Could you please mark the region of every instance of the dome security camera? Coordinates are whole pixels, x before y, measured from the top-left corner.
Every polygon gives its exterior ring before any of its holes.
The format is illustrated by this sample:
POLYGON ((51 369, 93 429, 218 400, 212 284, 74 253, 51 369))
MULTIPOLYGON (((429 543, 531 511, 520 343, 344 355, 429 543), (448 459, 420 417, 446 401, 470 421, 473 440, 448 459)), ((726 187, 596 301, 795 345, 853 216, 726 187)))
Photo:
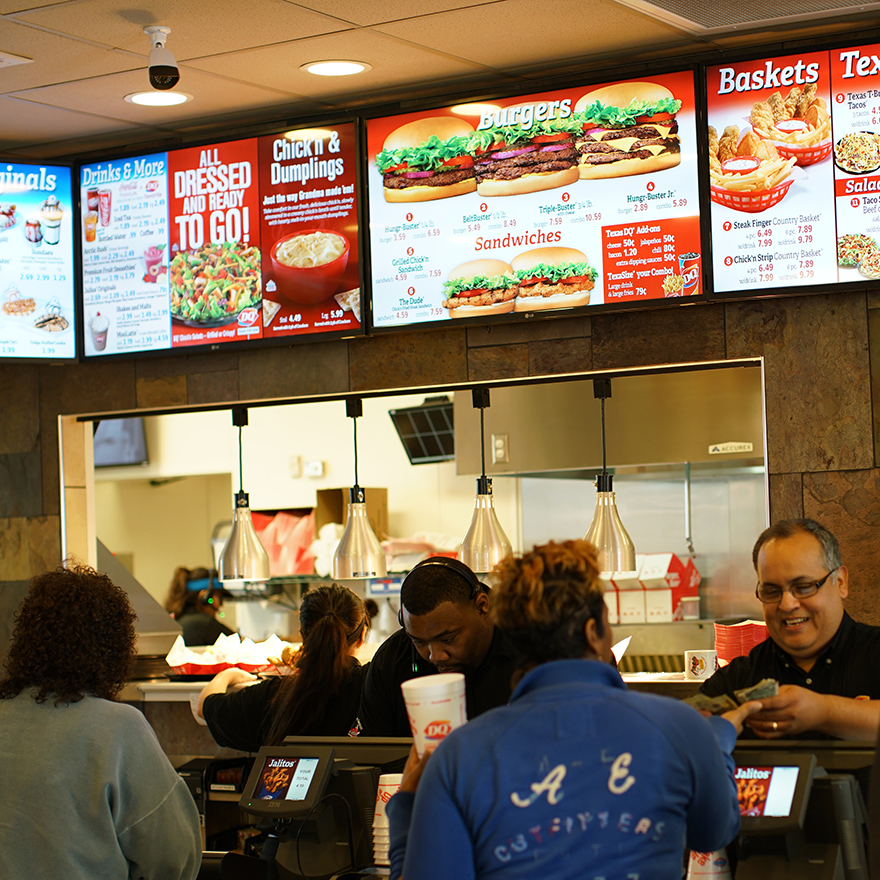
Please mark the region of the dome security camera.
POLYGON ((173 55, 166 47, 166 37, 171 32, 169 27, 151 26, 144 29, 145 33, 150 37, 152 48, 149 55, 149 78, 151 86, 158 90, 166 90, 171 89, 179 82, 180 76, 178 65, 173 55))

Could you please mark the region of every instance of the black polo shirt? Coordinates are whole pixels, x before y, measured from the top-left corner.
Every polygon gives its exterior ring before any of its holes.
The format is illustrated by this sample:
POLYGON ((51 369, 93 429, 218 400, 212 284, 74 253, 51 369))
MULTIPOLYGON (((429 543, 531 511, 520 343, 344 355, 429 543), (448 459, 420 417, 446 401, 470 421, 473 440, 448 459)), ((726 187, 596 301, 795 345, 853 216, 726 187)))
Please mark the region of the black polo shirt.
MULTIPOLYGON (((724 693, 733 696, 735 690, 753 685, 765 678, 774 678, 782 685, 797 685, 821 694, 830 694, 853 698, 880 699, 880 627, 856 622, 846 612, 837 632, 820 654, 810 671, 805 673, 790 655, 783 650, 769 637, 746 656, 735 658, 729 665, 721 668, 701 686, 700 691, 712 697, 724 693)), ((810 739, 833 739, 834 737, 814 731, 806 731, 791 738, 810 739)), ((754 734, 746 725, 743 736, 754 738, 754 734)))
MULTIPOLYGON (((390 636, 377 650, 368 669, 363 690, 357 724, 351 735, 398 737, 412 736, 400 685, 405 681, 439 672, 435 666, 421 658, 406 632, 402 628, 390 636)), ((467 718, 472 719, 490 709, 507 703, 511 693, 511 681, 514 670, 513 653, 506 638, 496 627, 486 656, 478 668, 465 677, 467 718)))

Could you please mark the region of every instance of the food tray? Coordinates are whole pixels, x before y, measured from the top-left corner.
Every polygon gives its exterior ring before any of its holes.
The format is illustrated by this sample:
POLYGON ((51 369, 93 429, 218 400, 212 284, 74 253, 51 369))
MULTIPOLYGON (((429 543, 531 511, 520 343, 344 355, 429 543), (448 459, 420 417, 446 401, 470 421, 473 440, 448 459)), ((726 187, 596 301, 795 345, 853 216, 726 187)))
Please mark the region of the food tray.
POLYGON ((272 664, 268 663, 256 664, 237 663, 233 664, 225 662, 213 664, 205 664, 187 663, 180 666, 171 667, 174 675, 185 675, 212 676, 228 668, 237 667, 247 672, 254 673, 263 672, 272 668, 272 664))
POLYGON ((810 165, 826 159, 832 153, 832 142, 829 140, 818 144, 809 146, 799 146, 777 142, 773 142, 780 156, 786 159, 795 158, 797 165, 802 166, 810 165))
POLYGON ((785 195, 793 182, 793 178, 789 178, 768 190, 756 191, 734 191, 713 185, 710 188, 710 199, 735 210, 751 213, 759 213, 779 203, 785 195))

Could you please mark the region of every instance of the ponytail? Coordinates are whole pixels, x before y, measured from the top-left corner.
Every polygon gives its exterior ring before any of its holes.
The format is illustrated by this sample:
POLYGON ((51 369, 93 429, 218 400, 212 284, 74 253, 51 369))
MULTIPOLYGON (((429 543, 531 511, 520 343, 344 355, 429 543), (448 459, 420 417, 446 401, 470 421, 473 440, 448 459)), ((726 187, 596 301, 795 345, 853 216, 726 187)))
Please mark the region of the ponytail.
POLYGON ((279 745, 287 735, 320 734, 312 728, 322 722, 328 705, 351 672, 354 665, 350 656, 351 647, 357 643, 370 625, 363 601, 349 589, 334 584, 307 592, 303 598, 300 611, 302 646, 295 659, 295 672, 282 680, 272 704, 273 713, 266 744, 279 745))

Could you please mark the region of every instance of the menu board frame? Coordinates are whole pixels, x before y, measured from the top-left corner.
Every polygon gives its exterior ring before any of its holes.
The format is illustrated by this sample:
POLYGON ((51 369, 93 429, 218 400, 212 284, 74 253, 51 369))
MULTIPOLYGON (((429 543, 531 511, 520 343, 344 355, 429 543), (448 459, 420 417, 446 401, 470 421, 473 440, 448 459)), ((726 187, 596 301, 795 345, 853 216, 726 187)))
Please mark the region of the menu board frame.
MULTIPOLYGON (((759 62, 767 62, 818 53, 827 53, 830 65, 834 63, 834 52, 875 45, 880 41, 866 42, 849 38, 811 42, 805 42, 792 49, 781 49, 775 54, 768 53, 766 47, 751 47, 725 56, 722 62, 708 63, 704 61, 699 64, 698 87, 700 91, 699 103, 704 113, 704 122, 698 139, 703 167, 701 174, 701 188, 706 191, 706 207, 703 223, 706 260, 703 267, 707 282, 708 301, 717 303, 743 301, 773 297, 784 297, 865 292, 872 291, 872 280, 866 277, 849 280, 820 281, 814 283, 790 284, 762 289, 735 289, 719 290, 716 269, 716 259, 721 252, 720 244, 712 234, 713 227, 711 201, 708 195, 710 178, 707 127, 711 122, 709 86, 709 70, 724 66, 734 67, 759 62)), ((837 266, 837 243, 835 235, 831 257, 833 265, 837 266)), ((743 213, 744 218, 759 217, 763 215, 743 213)), ((832 128, 832 144, 839 137, 832 128)), ((834 153, 830 158, 833 175, 834 153)), ((880 101, 880 84, 876 99, 880 101)), ((837 224, 837 216, 835 211, 835 227, 837 224)), ((880 123, 876 128, 880 133, 880 123)))
MULTIPOLYGON (((547 320, 588 316, 600 313, 669 308, 708 302, 706 286, 706 258, 702 258, 702 268, 697 275, 700 293, 693 295, 641 300, 633 302, 604 302, 566 308, 513 312, 483 316, 456 317, 453 322, 426 320, 390 326, 377 325, 375 310, 375 292, 372 288, 374 253, 374 218, 371 203, 370 188, 377 186, 374 169, 370 169, 369 149, 362 154, 362 177, 366 184, 361 203, 366 214, 364 225, 369 237, 367 279, 369 292, 367 312, 367 333, 371 335, 455 327, 516 324, 532 320, 547 320)), ((521 85, 518 89, 501 89, 485 92, 442 96, 418 105, 418 112, 443 111, 462 103, 490 103, 551 92, 582 89, 584 93, 607 84, 652 79, 670 74, 692 77, 693 83, 695 128, 698 133, 705 120, 700 92, 701 76, 700 65, 696 62, 685 64, 668 62, 652 66, 649 72, 642 67, 611 70, 590 70, 581 75, 568 74, 521 85)), ((709 203, 703 180, 703 162, 701 145, 697 137, 694 144, 696 165, 694 185, 699 229, 697 234, 701 254, 707 254, 706 232, 702 219, 709 203)), ((373 121, 386 119, 412 112, 412 106, 398 106, 396 112, 388 107, 361 112, 365 128, 373 121)), ((501 198, 493 200, 494 206, 505 200, 501 198)))
MULTIPOLYGON (((75 250, 78 261, 75 299, 78 311, 77 326, 78 361, 91 363, 110 361, 240 351, 361 337, 367 333, 366 309, 364 304, 367 250, 362 205, 364 187, 362 177, 363 127, 359 117, 349 113, 338 113, 333 115, 268 121, 239 131, 235 137, 222 137, 219 131, 213 136, 209 134, 190 141, 148 151, 141 149, 85 155, 72 168, 79 226, 78 233, 80 244, 75 250), (280 137, 289 132, 303 132, 343 125, 351 126, 353 135, 352 164, 356 205, 352 214, 357 227, 356 243, 357 263, 356 279, 361 295, 361 315, 358 327, 312 332, 190 345, 174 345, 164 348, 116 352, 104 354, 88 354, 85 336, 89 330, 84 301, 84 275, 82 253, 84 202, 87 193, 81 185, 83 168, 101 162, 119 162, 160 153, 170 156, 181 151, 206 149, 252 140, 254 153, 258 150, 260 138, 280 137)), ((257 179, 257 197, 261 196, 259 167, 252 172, 257 179)), ((261 210, 254 224, 260 229, 263 224, 261 210)), ((345 312, 352 306, 345 304, 345 312)), ((340 302, 339 314, 344 308, 340 302)), ((347 277, 352 275, 349 268, 347 277)))
MULTIPOLYGON (((69 290, 70 301, 68 313, 66 306, 59 311, 62 317, 67 313, 73 326, 62 331, 65 335, 69 332, 73 340, 74 353, 66 357, 51 352, 43 355, 27 356, 0 352, 0 363, 46 363, 65 364, 79 362, 82 353, 79 329, 81 325, 79 286, 81 274, 80 255, 78 244, 80 232, 78 224, 76 173, 76 165, 72 162, 54 159, 44 162, 37 160, 24 160, 20 157, 5 156, 0 153, 0 170, 4 170, 7 165, 66 169, 70 175, 69 193, 70 197, 70 204, 62 206, 66 215, 62 214, 61 225, 62 235, 66 234, 70 239, 70 266, 71 274, 69 290)), ((50 305, 50 302, 44 303, 38 296, 34 311, 38 311, 40 306, 50 305)), ((0 203, 9 201, 0 190, 0 203)), ((26 218, 21 218, 19 225, 24 228, 26 218)), ((50 240, 40 233, 44 242, 50 240)), ((4 290, 0 288, 0 296, 4 295, 4 290)), ((53 341, 50 335, 46 342, 53 341)), ((56 311, 53 304, 52 311, 56 311)))

